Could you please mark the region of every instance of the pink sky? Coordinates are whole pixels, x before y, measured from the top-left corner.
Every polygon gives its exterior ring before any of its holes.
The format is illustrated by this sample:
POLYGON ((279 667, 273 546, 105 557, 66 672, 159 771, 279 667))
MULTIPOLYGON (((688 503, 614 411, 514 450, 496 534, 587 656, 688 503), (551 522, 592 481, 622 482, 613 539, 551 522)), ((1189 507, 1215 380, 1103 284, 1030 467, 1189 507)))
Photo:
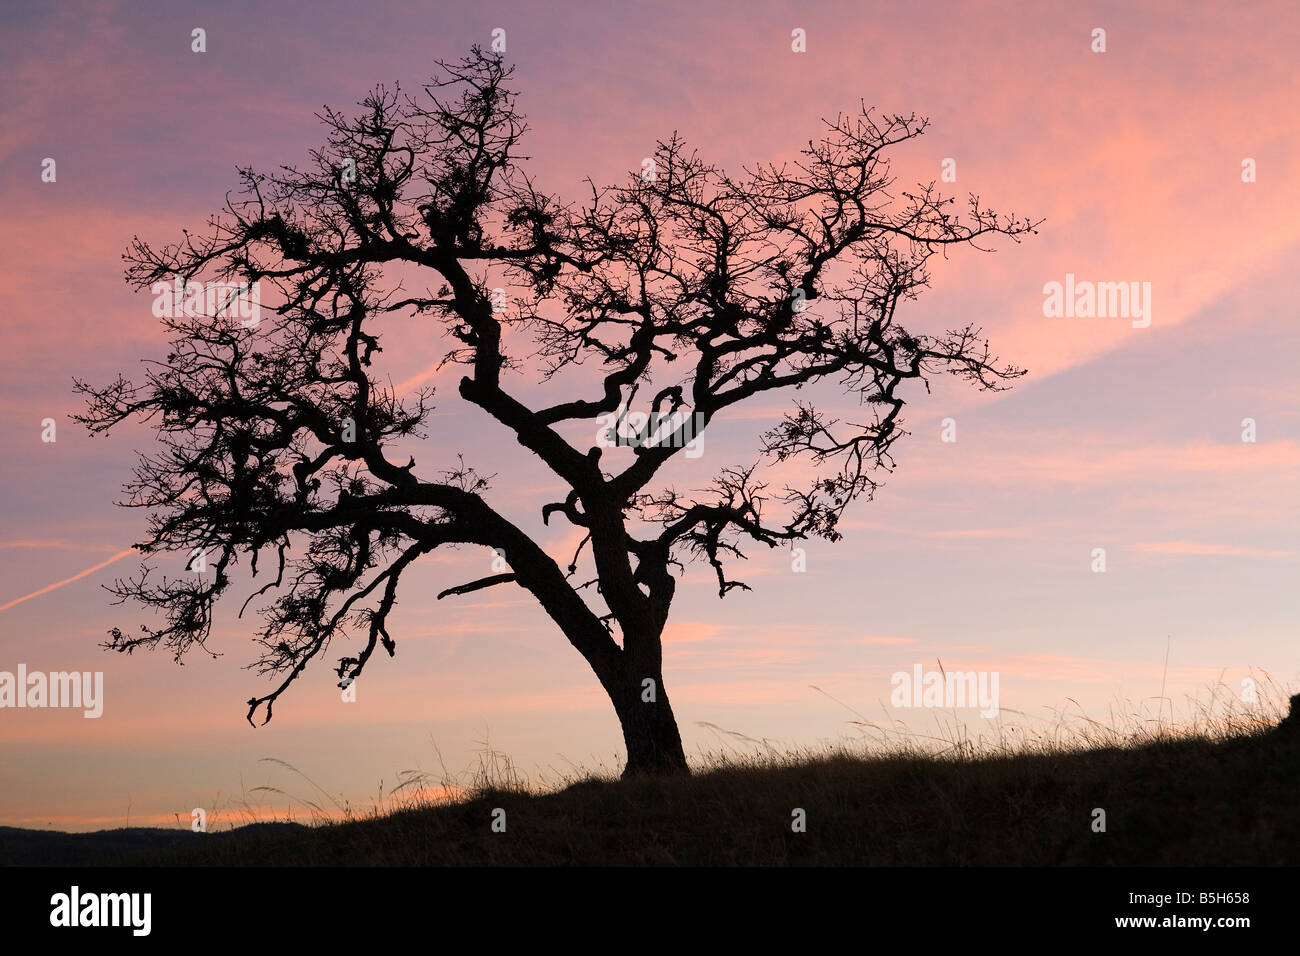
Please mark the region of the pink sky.
MULTIPOLYGON (((112 605, 100 585, 131 571, 144 516, 112 505, 149 433, 135 427, 92 441, 66 417, 78 409, 71 377, 103 382, 164 347, 148 296, 126 288, 120 257, 132 235, 171 242, 220 207, 238 164, 266 168, 301 160, 322 138, 313 114, 325 103, 347 109, 379 81, 416 87, 438 58, 456 59, 503 27, 531 134, 531 169, 544 189, 578 199, 584 178, 618 181, 673 130, 725 169, 793 157, 825 116, 866 103, 931 117, 931 130, 895 156, 900 184, 938 179, 943 158, 955 158, 958 178, 944 190, 1047 221, 1036 236, 988 255, 957 251, 903 321, 920 332, 977 322, 1002 358, 1031 370, 1012 391, 989 397, 945 381, 910 394, 897 468, 875 499, 851 510, 842 543, 807 543, 807 572, 792 573, 789 554, 756 548, 740 577, 755 588, 718 601, 712 577, 697 567, 680 586, 665 644, 665 677, 690 755, 727 744, 711 726, 793 747, 856 738, 851 710, 933 734, 935 713, 889 710, 890 674, 918 665, 1000 672, 1002 705, 1036 727, 1071 700, 1100 720, 1120 698, 1152 709, 1162 683, 1175 704, 1260 670, 1295 683, 1300 556, 1300 392, 1293 384, 1300 345, 1300 126, 1295 119, 1300 16, 1290 2, 1221 9, 1212 4, 920 3, 614 5, 374 2, 305 4, 300 14, 270 3, 33 5, 0 13, 0 300, 6 336, 0 356, 0 436, 5 450, 0 518, 0 669, 104 671, 105 712, 97 721, 70 710, 0 710, 0 824, 82 829, 188 817, 192 807, 284 809, 256 786, 321 795, 265 756, 290 762, 331 793, 364 803, 405 771, 473 768, 485 740, 533 776, 621 766, 618 722, 589 669, 524 592, 499 589, 436 603, 436 592, 485 573, 492 555, 469 548, 429 558, 410 575, 390 623, 398 654, 368 666, 355 704, 342 703, 329 670, 316 667, 282 699, 269 726, 249 728, 243 702, 266 687, 250 670, 252 627, 224 606, 210 645, 221 657, 113 656, 97 648, 109 626, 134 627, 145 615, 112 605), (1121 319, 1044 318, 1043 286, 1070 273, 1082 280, 1151 282, 1154 321, 1145 329, 1121 319), (207 30, 207 54, 189 52, 193 27, 207 30), (42 158, 57 159, 57 183, 40 181, 42 158), (792 29, 806 30, 808 53, 790 51, 792 29), (1107 30, 1107 53, 1090 52, 1095 27, 1107 30), (1089 570, 1096 547, 1107 549, 1107 573, 1089 570), (957 442, 940 441, 942 419, 957 421, 957 442), (57 419, 57 442, 40 440, 45 417, 57 419), (1241 441, 1243 418, 1256 420, 1257 442, 1241 441), (1242 183, 1244 158, 1255 159, 1258 182, 1242 183)), ((439 384, 436 445, 499 477, 490 499, 559 555, 573 536, 538 519, 556 484, 430 372, 444 345, 399 319, 385 333, 385 371, 394 382, 439 384)), ((674 473, 703 485, 721 466, 752 460, 755 438, 782 406, 771 396, 709 430, 705 454, 674 473)), ((519 377, 521 397, 542 397, 534 375, 519 377)))

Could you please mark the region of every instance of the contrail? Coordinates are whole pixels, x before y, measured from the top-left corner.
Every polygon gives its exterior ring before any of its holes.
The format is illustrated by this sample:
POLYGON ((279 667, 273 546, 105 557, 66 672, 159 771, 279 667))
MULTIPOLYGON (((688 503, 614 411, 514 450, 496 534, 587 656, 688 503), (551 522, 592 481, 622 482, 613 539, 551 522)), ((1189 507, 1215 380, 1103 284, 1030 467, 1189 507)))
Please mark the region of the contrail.
POLYGON ((44 594, 85 577, 130 554, 134 553, 135 549, 131 548, 119 552, 100 563, 63 580, 56 582, 23 596, 14 599, 0 606, 0 611, 5 611, 20 603, 44 594))

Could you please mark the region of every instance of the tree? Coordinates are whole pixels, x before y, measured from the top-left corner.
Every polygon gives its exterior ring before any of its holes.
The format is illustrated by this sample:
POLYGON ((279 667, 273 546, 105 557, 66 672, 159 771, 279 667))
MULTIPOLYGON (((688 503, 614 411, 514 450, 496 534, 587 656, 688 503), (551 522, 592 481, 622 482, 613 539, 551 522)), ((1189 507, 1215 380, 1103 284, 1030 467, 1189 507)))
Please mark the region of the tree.
POLYGON ((354 119, 326 108, 327 142, 304 169, 238 170, 242 188, 199 236, 159 249, 135 237, 124 257, 133 287, 190 290, 202 278, 266 289, 278 301, 269 320, 251 326, 221 309, 188 308, 162 319, 173 338, 166 360, 150 362, 144 383, 75 384, 87 407, 77 418, 95 434, 135 417, 155 428, 163 451, 141 457, 122 504, 151 510, 142 554, 176 550, 206 554, 210 572, 151 580, 149 565, 109 590, 163 613, 166 626, 110 631, 110 650, 165 646, 179 659, 210 636, 213 611, 242 555, 256 578, 260 560, 274 555, 275 577, 245 600, 276 592, 262 611, 257 672, 280 678, 272 691, 248 701, 251 724, 339 637, 365 641, 334 668, 342 684, 360 676, 377 647, 396 652, 387 624, 405 568, 438 547, 473 543, 504 554, 509 569, 445 591, 439 599, 510 583, 529 591, 591 667, 615 706, 627 750, 626 772, 687 772, 681 739, 663 682, 661 638, 679 576, 693 560, 710 565, 721 597, 746 585, 728 575, 745 541, 777 547, 815 536, 837 541, 837 522, 852 500, 872 494, 901 430, 902 383, 946 372, 995 390, 1024 371, 1001 366, 971 325, 938 337, 908 333, 896 320, 897 307, 927 285, 930 256, 995 234, 1016 239, 1038 223, 997 215, 972 196, 963 215, 929 186, 891 197, 888 150, 923 133, 928 121, 866 109, 835 119, 793 164, 758 166, 736 179, 703 161, 674 134, 624 185, 597 189, 579 206, 538 191, 517 150, 527 131, 501 58, 475 49, 458 63, 442 62, 418 98, 377 86, 354 119), (454 343, 444 361, 465 365, 458 395, 504 429, 570 489, 540 514, 581 528, 582 543, 565 569, 489 502, 490 480, 459 459, 433 475, 390 457, 396 444, 426 437, 431 389, 401 397, 375 373, 383 323, 395 314, 433 319, 454 343), (872 410, 864 424, 841 423, 801 400, 763 438, 753 466, 723 468, 705 493, 653 487, 660 470, 716 417, 756 395, 832 380, 872 410), (548 389, 561 371, 595 359, 603 379, 600 393, 530 408, 510 392, 510 377, 525 366, 504 352, 505 330, 529 340, 548 389), (661 433, 617 444, 586 438, 626 412, 643 386, 661 433), (758 466, 795 459, 808 462, 809 484, 767 495, 758 466), (430 288, 416 295, 389 274, 396 267, 429 275, 430 288), (517 293, 510 304, 494 291, 508 282, 517 293))

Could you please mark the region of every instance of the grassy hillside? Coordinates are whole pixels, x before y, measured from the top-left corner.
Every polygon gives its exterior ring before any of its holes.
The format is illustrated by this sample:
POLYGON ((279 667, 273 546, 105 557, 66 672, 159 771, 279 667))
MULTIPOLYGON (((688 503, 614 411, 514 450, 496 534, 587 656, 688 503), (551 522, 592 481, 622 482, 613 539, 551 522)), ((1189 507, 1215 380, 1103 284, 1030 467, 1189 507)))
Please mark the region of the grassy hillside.
POLYGON ((1009 866, 1300 865, 1300 693, 1290 699, 1290 715, 1277 724, 1287 697, 1273 693, 1256 713, 1213 716, 1213 705, 1178 729, 1136 713, 1108 726, 1084 717, 1083 727, 988 739, 940 738, 941 751, 919 749, 915 740, 883 741, 879 749, 743 758, 703 757, 707 765, 690 777, 623 780, 591 777, 548 788, 527 785, 497 753, 470 779, 418 780, 414 795, 401 787, 364 816, 336 802, 346 822, 328 822, 330 816, 312 802, 315 825, 259 820, 252 825, 198 834, 181 825, 174 829, 125 829, 77 834, 0 827, 0 865, 376 865, 380 866, 711 865, 1004 865, 1009 866), (1105 810, 1105 832, 1094 832, 1094 809, 1105 810), (806 831, 793 830, 794 810, 804 810, 806 831), (505 833, 492 827, 496 810, 505 810, 505 833))
POLYGON ((1290 719, 1279 729, 1254 731, 1216 740, 1201 738, 1158 740, 1139 746, 973 758, 898 755, 867 759, 840 754, 796 761, 775 760, 717 767, 689 778, 579 782, 555 793, 536 794, 514 790, 483 790, 464 802, 424 807, 347 823, 201 836, 183 849, 134 855, 133 861, 206 865, 800 865, 1295 865, 1300 862, 1300 737, 1290 719), (806 810, 807 831, 792 832, 792 809, 806 810), (1106 810, 1106 832, 1092 832, 1093 808, 1106 810), (495 808, 506 810, 506 833, 491 832, 495 808))

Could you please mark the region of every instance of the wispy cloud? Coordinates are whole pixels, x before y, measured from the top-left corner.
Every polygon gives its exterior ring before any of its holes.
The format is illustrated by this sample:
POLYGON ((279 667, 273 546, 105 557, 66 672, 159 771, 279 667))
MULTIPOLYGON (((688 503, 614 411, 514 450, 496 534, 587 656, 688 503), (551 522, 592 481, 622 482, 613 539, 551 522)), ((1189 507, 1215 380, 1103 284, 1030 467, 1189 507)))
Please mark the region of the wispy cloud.
POLYGON ((50 584, 30 593, 14 599, 0 606, 0 611, 5 611, 21 603, 45 594, 86 577, 133 553, 136 549, 132 548, 118 552, 106 560, 65 579, 50 584))
POLYGON ((1140 552, 1176 555, 1260 557, 1266 558, 1283 557, 1291 555, 1292 551, 1256 547, 1201 543, 1190 541, 1168 541, 1164 542, 1145 542, 1132 545, 1128 550, 1140 552))

